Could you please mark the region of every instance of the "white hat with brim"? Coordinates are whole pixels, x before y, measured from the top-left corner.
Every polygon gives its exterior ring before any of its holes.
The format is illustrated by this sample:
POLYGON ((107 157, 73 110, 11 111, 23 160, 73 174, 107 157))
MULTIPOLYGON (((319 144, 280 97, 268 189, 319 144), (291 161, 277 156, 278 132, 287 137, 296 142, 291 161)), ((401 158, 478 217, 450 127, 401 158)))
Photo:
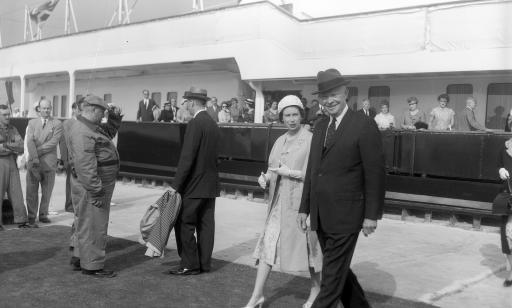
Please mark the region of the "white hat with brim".
POLYGON ((295 106, 301 108, 299 109, 304 109, 303 105, 301 101, 297 96, 293 95, 288 95, 283 98, 282 98, 278 104, 278 113, 280 113, 286 108, 291 106, 295 106))

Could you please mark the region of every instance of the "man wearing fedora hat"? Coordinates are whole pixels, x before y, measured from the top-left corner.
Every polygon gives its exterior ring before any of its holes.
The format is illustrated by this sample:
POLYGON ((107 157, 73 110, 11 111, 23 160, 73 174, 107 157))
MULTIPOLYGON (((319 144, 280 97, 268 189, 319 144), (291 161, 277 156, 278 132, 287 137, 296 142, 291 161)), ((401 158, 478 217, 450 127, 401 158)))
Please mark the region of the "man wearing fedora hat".
POLYGON ((312 307, 317 308, 335 307, 340 299, 345 308, 356 307, 370 307, 362 289, 350 267, 352 257, 360 230, 366 236, 374 232, 377 226, 377 220, 381 218, 384 195, 384 158, 380 133, 373 119, 350 109, 346 102, 348 98, 347 80, 335 69, 318 72, 317 80, 318 90, 312 94, 318 94, 320 102, 330 117, 317 121, 312 139, 302 198, 297 221, 302 231, 307 229, 306 220, 309 214, 312 230, 316 231, 324 254, 321 289, 312 307))
POLYGON ((190 110, 194 116, 187 125, 183 146, 174 180, 172 186, 182 197, 182 207, 177 219, 175 230, 178 253, 181 258, 180 266, 169 271, 169 274, 178 275, 194 275, 210 271, 212 254, 214 243, 214 219, 215 199, 219 194, 217 160, 220 131, 216 123, 206 112, 207 90, 191 87, 190 91, 185 92, 184 98, 188 100, 190 110))

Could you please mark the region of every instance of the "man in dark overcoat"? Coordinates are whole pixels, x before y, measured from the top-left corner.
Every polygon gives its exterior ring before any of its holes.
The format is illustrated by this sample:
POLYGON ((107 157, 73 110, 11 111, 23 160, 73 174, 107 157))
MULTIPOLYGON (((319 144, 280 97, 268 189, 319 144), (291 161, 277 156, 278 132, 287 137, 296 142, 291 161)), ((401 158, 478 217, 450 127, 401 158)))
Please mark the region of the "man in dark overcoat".
POLYGON ((370 307, 363 291, 350 267, 351 260, 361 228, 365 236, 371 234, 377 228, 377 220, 381 218, 384 195, 384 158, 380 133, 374 120, 361 113, 352 111, 347 105, 348 93, 347 85, 349 81, 345 80, 336 68, 318 72, 317 80, 318 91, 312 94, 318 94, 321 104, 330 116, 317 122, 314 131, 305 179, 302 199, 297 221, 301 230, 307 230, 306 219, 310 215, 311 229, 317 232, 324 256, 323 263, 321 290, 312 307, 317 308, 334 308, 340 300, 345 308, 356 307, 370 307))
POLYGON ((219 194, 217 159, 218 155, 220 131, 216 123, 206 112, 206 103, 208 99, 206 90, 193 87, 185 93, 184 98, 188 100, 193 119, 188 122, 181 153, 175 177, 172 186, 182 197, 182 206, 175 227, 176 239, 178 252, 181 258, 180 266, 170 271, 169 274, 178 275, 194 275, 203 272, 209 272, 211 268, 211 257, 213 249, 215 225, 214 221, 215 199, 219 194), (197 239, 193 233, 197 232, 197 239))

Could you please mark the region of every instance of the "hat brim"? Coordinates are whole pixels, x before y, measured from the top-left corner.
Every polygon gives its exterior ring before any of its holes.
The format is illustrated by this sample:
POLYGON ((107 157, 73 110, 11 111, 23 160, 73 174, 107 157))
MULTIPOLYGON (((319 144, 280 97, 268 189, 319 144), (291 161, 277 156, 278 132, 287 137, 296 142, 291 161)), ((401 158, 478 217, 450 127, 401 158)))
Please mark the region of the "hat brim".
POLYGON ((312 92, 311 94, 314 95, 327 92, 338 87, 349 84, 350 82, 350 80, 344 80, 344 81, 337 83, 331 86, 320 91, 320 90, 312 92))
POLYGON ((206 96, 204 96, 191 94, 189 95, 184 95, 183 98, 188 99, 199 99, 205 101, 211 100, 210 99, 210 98, 206 96))

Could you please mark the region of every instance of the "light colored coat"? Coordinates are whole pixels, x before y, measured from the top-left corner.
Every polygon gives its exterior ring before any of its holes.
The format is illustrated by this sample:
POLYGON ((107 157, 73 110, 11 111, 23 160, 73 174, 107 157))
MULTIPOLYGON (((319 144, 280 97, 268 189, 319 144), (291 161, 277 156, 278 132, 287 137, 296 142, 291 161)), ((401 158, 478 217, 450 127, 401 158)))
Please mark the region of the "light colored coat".
POLYGON ((27 127, 26 137, 27 147, 29 154, 29 158, 28 163, 39 163, 41 171, 56 171, 57 165, 57 148, 63 132, 61 121, 50 117, 47 122, 46 126, 43 128, 42 118, 38 118, 30 120, 27 127))
MULTIPOLYGON (((288 148, 287 153, 283 153, 287 134, 280 136, 276 141, 272 149, 268 162, 269 168, 278 168, 282 157, 285 157, 285 161, 281 161, 292 170, 301 172, 301 178, 281 177, 280 181, 280 191, 276 192, 278 175, 274 172, 267 171, 266 176, 269 181, 269 199, 270 201, 268 211, 269 215, 275 203, 273 199, 278 192, 281 206, 280 245, 278 248, 281 262, 281 269, 285 271, 307 271, 309 266, 308 259, 308 242, 315 270, 320 272, 322 265, 322 256, 316 233, 315 231, 304 233, 299 230, 296 219, 300 205, 305 175, 310 149, 312 134, 306 128, 302 128, 290 149, 288 148)), ((258 255, 259 250, 262 246, 262 238, 260 238, 255 254, 258 255)))

